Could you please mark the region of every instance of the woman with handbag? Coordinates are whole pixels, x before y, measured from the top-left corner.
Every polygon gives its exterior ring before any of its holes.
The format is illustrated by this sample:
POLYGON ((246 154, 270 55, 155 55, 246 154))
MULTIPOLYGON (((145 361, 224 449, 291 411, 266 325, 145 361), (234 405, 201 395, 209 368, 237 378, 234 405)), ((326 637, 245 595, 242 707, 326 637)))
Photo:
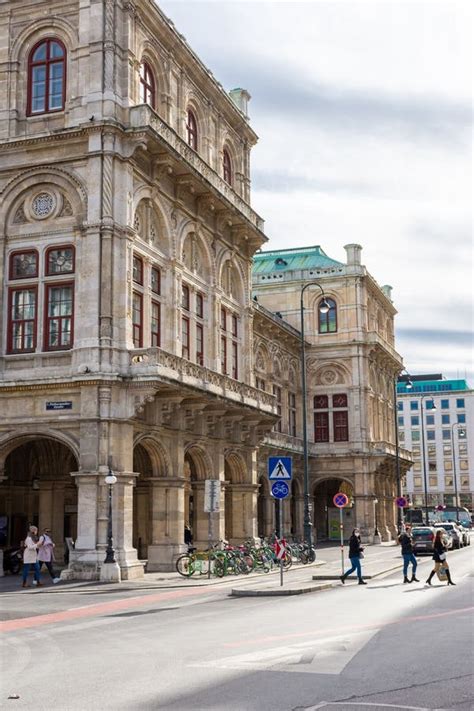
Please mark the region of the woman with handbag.
POLYGON ((353 531, 349 541, 349 556, 352 567, 340 577, 341 582, 345 585, 345 580, 352 572, 356 571, 359 581, 359 585, 365 585, 367 584, 362 578, 360 559, 364 557, 363 552, 363 547, 361 546, 360 531, 356 527, 353 531))
POLYGON ((445 571, 448 582, 448 585, 455 585, 451 578, 449 567, 446 558, 447 545, 443 542, 443 532, 440 528, 436 533, 434 544, 434 549, 433 560, 435 561, 435 565, 426 582, 429 585, 431 585, 431 581, 434 576, 442 567, 445 571))

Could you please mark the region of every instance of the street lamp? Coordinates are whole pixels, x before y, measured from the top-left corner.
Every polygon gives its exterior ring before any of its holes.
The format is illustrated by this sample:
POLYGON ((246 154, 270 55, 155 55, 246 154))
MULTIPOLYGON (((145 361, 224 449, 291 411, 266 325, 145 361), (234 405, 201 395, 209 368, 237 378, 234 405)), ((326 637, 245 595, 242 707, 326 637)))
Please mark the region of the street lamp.
MULTIPOLYGON (((457 482, 456 463, 456 458, 454 436, 454 429, 462 424, 462 423, 457 422, 452 424, 451 428, 452 432, 452 446, 453 468, 453 475, 455 494, 456 520, 457 524, 459 521, 459 499, 457 482)), ((458 439, 462 439, 466 438, 466 432, 465 428, 461 426, 458 432, 458 439)))
POLYGON ((428 398, 431 402, 431 407, 427 409, 429 409, 432 411, 436 411, 436 406, 433 397, 421 396, 420 401, 421 421, 422 439, 423 461, 423 478, 424 482, 425 524, 429 527, 428 502, 428 488, 427 483, 426 460, 425 443, 424 422, 424 418, 423 401, 428 398))
POLYGON ((312 525, 310 514, 309 476, 308 455, 307 426, 306 381, 305 354, 304 319, 304 294, 305 290, 312 286, 317 286, 321 291, 323 298, 319 306, 320 313, 325 314, 329 312, 330 306, 327 301, 323 289, 319 283, 314 280, 303 285, 300 296, 300 322, 301 344, 301 371, 302 393, 302 412, 304 463, 304 537, 310 552, 313 546, 312 525))
POLYGON ((115 551, 113 547, 112 526, 112 486, 117 483, 117 478, 109 466, 109 472, 105 478, 105 482, 108 486, 108 515, 107 538, 107 542, 106 557, 103 564, 113 563, 111 564, 116 564, 115 551))
POLYGON ((374 537, 377 536, 377 537, 381 534, 379 534, 377 518, 377 509, 378 499, 376 498, 375 497, 373 501, 374 505, 374 514, 375 524, 374 533, 374 537))
MULTIPOLYGON (((400 499, 402 495, 402 481, 400 469, 399 437, 398 422, 397 384, 400 376, 399 375, 394 378, 393 384, 394 392, 394 413, 395 435, 396 457, 397 496, 400 499)), ((397 506, 397 525, 399 534, 401 534, 404 521, 404 512, 402 507, 397 506)), ((405 385, 405 389, 411 391, 413 387, 413 384, 407 371, 405 369, 406 377, 403 381, 405 385)))

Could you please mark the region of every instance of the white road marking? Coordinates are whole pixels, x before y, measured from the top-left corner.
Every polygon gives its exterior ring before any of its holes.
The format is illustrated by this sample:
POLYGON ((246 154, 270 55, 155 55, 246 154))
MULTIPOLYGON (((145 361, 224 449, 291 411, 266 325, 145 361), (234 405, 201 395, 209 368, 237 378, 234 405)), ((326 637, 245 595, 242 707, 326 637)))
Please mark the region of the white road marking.
POLYGON ((300 643, 277 646, 266 649, 257 650, 250 653, 235 655, 209 660, 191 663, 189 667, 210 667, 220 669, 257 669, 264 670, 277 668, 288 672, 330 674, 339 675, 345 667, 360 650, 379 630, 375 629, 360 631, 317 638, 300 643))

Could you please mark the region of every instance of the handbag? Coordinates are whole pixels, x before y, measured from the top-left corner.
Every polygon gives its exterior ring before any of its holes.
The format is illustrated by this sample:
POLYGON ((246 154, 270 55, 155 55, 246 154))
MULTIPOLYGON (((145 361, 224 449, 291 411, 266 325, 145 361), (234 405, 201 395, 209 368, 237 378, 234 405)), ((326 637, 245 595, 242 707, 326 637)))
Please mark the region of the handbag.
POLYGON ((362 559, 365 557, 363 552, 361 551, 359 554, 359 558, 362 559))
POLYGON ((439 557, 440 561, 445 561, 446 559, 446 553, 442 553, 438 555, 440 556, 439 557))
POLYGON ((447 567, 441 566, 437 572, 438 579, 441 581, 445 581, 448 579, 447 574, 447 567))

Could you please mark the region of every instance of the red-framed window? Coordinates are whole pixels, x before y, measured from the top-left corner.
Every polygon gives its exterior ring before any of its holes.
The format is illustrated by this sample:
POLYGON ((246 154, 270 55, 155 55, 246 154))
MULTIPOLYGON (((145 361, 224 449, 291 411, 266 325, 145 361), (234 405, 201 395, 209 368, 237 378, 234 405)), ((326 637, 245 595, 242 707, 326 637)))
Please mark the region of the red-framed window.
POLYGON ((187 141, 188 145, 196 151, 198 150, 198 135, 197 122, 194 114, 192 110, 188 109, 187 114, 186 128, 187 134, 187 141))
POLYGON ((221 371, 223 374, 227 374, 227 340, 225 336, 221 336, 221 371))
POLYGON ((182 287, 182 295, 181 304, 182 308, 189 312, 190 308, 190 292, 189 287, 183 284, 182 287))
POLYGON ((142 62, 140 69, 140 103, 144 103, 150 105, 154 110, 155 106, 156 86, 153 72, 150 66, 147 62, 142 62))
POLYGON ((318 395, 314 397, 314 408, 315 410, 320 409, 327 409, 329 406, 328 396, 326 395, 318 395))
POLYGON ((138 284, 143 285, 143 275, 144 271, 143 266, 143 260, 138 256, 133 254, 133 281, 138 284))
POLYGON ((133 292, 132 301, 132 328, 133 344, 135 348, 139 348, 143 347, 143 295, 137 292, 133 292))
POLYGON ((33 352, 36 347, 37 319, 37 285, 26 287, 14 287, 9 290, 8 307, 8 334, 7 343, 8 353, 22 353, 33 352))
POLYGON ((223 177, 226 182, 230 185, 232 185, 232 164, 230 155, 227 149, 223 149, 223 177))
POLYGON ((196 324, 196 361, 200 366, 204 365, 204 327, 200 324, 196 324))
POLYGON ((151 289, 154 294, 161 295, 161 273, 158 267, 152 267, 151 272, 151 289))
POLYGON ((347 410, 345 411, 333 411, 333 419, 334 441, 337 442, 349 441, 348 421, 348 414, 347 410))
POLYGON ((75 252, 74 247, 70 245, 65 245, 67 246, 51 247, 46 251, 45 264, 45 272, 46 276, 56 276, 64 274, 72 274, 75 270, 75 252))
POLYGON ((151 305, 151 347, 160 347, 161 331, 161 304, 152 300, 151 305))
POLYGON ((335 301, 330 298, 326 298, 325 300, 329 306, 327 313, 321 313, 319 307, 323 301, 322 298, 318 305, 318 330, 320 334, 331 333, 337 332, 337 306, 335 301))
POLYGON ((314 438, 315 442, 329 442, 329 412, 315 412, 314 418, 314 422, 315 436, 314 438))
POLYGON ((58 283, 47 283, 45 286, 45 318, 44 349, 48 351, 70 349, 73 343, 74 309, 74 282, 62 282, 58 283))
POLYGON ((292 436, 296 437, 296 394, 289 391, 288 396, 288 433, 292 436))
POLYGON ((38 252, 35 250, 23 250, 10 253, 10 261, 9 276, 10 280, 38 278, 38 252))
POLYGON ((188 317, 182 317, 181 322, 181 330, 182 352, 182 357, 190 360, 190 322, 188 317))
POLYGON ((234 314, 232 314, 231 319, 231 332, 233 337, 236 338, 238 337, 238 317, 234 314))
POLYGON ((28 80, 27 115, 33 115, 56 112, 64 110, 65 102, 66 74, 66 50, 63 43, 58 38, 49 38, 40 41, 31 50, 28 60, 28 80))
POLYGON ((282 432, 282 424, 281 420, 282 412, 282 392, 281 387, 277 386, 278 385, 273 385, 273 394, 276 398, 277 412, 279 419, 274 426, 274 430, 278 432, 282 432))
POLYGON ((221 328, 224 332, 226 330, 227 326, 227 313, 225 309, 223 308, 221 308, 221 317, 220 322, 221 328))

